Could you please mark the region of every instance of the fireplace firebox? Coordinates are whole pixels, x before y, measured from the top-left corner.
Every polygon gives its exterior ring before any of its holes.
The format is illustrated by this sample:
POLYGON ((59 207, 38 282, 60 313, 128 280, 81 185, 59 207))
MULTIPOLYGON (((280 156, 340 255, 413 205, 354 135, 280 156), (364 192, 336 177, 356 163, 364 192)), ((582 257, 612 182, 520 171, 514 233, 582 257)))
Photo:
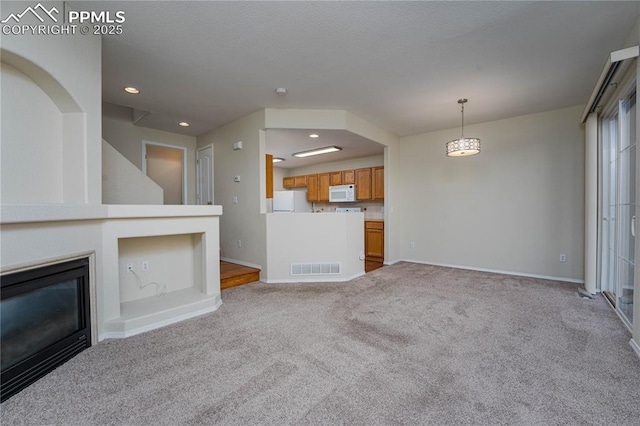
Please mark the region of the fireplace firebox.
POLYGON ((20 391, 91 345, 90 303, 89 288, 89 258, 84 258, 3 275, 0 279, 1 290, 0 305, 0 317, 1 339, 0 343, 1 373, 1 400, 3 401, 20 391))

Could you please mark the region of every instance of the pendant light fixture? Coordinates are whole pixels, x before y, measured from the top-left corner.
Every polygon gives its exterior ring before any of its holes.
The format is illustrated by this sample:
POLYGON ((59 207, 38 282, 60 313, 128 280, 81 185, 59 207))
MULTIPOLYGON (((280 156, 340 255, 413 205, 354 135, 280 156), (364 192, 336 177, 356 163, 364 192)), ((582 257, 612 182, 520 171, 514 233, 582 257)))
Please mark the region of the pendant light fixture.
POLYGON ((451 157, 462 156, 468 156, 478 154, 480 151, 480 139, 476 138, 468 138, 464 137, 464 105, 469 99, 459 99, 458 102, 462 108, 462 120, 461 137, 453 140, 446 143, 446 155, 451 157))

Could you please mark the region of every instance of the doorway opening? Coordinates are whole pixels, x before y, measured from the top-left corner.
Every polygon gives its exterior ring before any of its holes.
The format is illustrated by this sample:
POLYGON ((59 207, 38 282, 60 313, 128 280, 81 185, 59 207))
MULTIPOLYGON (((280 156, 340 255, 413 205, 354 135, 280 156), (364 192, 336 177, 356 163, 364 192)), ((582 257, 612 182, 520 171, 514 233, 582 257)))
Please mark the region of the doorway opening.
POLYGON ((164 192, 164 204, 172 204, 174 205, 187 204, 187 179, 186 172, 187 168, 186 164, 187 150, 185 147, 170 145, 147 141, 143 141, 143 153, 142 169, 145 174, 162 188, 164 192))

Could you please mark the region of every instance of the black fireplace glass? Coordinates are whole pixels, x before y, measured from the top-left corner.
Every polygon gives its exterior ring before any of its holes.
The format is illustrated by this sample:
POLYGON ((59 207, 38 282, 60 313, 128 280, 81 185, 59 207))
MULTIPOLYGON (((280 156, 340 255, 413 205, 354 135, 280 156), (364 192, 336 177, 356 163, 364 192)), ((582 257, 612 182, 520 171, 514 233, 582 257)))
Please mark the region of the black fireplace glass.
POLYGON ((0 278, 0 357, 1 365, 0 400, 4 401, 30 384, 91 345, 91 335, 89 289, 89 258, 84 258, 66 262, 44 266, 13 273, 3 274, 0 278))
POLYGON ((2 326, 2 342, 1 363, 2 371, 72 334, 79 330, 82 324, 78 304, 78 279, 62 282, 3 300, 0 307, 2 326))

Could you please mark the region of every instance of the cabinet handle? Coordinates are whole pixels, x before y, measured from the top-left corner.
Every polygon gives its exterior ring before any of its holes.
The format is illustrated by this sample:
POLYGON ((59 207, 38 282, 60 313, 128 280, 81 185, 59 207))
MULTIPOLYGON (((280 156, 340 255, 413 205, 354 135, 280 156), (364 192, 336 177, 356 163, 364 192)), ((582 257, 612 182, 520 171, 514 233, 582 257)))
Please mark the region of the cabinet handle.
POLYGON ((635 236, 635 215, 634 215, 631 220, 631 233, 634 238, 635 236))

